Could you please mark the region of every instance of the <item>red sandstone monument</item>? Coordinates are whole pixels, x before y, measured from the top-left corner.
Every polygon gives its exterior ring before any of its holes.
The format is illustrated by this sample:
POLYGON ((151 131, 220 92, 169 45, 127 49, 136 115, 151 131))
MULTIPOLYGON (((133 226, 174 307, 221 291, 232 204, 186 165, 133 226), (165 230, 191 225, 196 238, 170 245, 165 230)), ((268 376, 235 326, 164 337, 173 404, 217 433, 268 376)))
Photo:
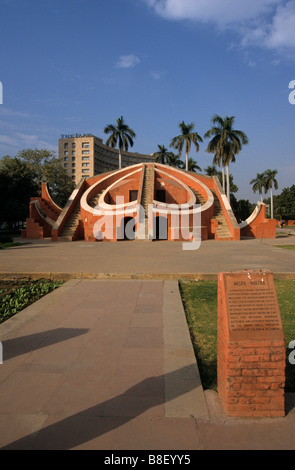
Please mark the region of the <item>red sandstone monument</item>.
POLYGON ((194 236, 185 237, 181 234, 185 228, 192 235, 194 226, 193 210, 199 217, 198 236, 200 240, 212 239, 219 240, 239 240, 241 236, 275 238, 275 220, 265 219, 265 204, 259 204, 249 219, 239 225, 217 178, 189 172, 158 163, 142 163, 81 180, 74 190, 64 208, 58 207, 51 198, 46 183, 43 183, 41 197, 32 197, 30 204, 30 215, 26 222, 26 228, 22 233, 23 238, 46 238, 51 237, 53 241, 66 240, 70 241, 81 240, 94 241, 103 240, 114 241, 126 238, 131 239, 138 238, 142 239, 193 240, 194 236), (125 237, 125 230, 129 225, 134 236, 125 237), (179 209, 185 206, 187 217, 183 218, 179 209), (163 228, 159 238, 159 227, 163 228), (139 230, 140 223, 145 228, 139 230))

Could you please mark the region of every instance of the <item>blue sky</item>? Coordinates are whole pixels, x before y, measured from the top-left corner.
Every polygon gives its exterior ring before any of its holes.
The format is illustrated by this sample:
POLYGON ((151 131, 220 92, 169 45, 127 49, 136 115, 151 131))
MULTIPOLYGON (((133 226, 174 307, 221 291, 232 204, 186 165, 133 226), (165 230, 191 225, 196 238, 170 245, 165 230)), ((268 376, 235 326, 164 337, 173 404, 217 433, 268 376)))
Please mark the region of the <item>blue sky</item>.
MULTIPOLYGON (((260 197, 253 194, 249 182, 256 174, 269 168, 278 170, 279 191, 295 183, 294 143, 295 129, 295 106, 289 102, 289 83, 295 79, 295 0, 31 0, 0 0, 0 80, 3 86, 3 102, 0 106, 0 155, 14 155, 23 148, 46 148, 57 151, 57 142, 62 133, 92 133, 106 140, 103 128, 121 115, 137 134, 132 151, 149 154, 155 152, 158 144, 169 147, 171 138, 179 134, 178 124, 182 121, 195 123, 195 130, 202 136, 211 126, 210 120, 214 114, 235 116, 235 127, 244 131, 249 139, 249 145, 244 148, 231 168, 235 183, 240 187, 236 197, 256 202, 260 197)), ((207 140, 203 141, 197 154, 193 148, 191 155, 203 169, 212 164, 212 156, 206 152, 207 140)))

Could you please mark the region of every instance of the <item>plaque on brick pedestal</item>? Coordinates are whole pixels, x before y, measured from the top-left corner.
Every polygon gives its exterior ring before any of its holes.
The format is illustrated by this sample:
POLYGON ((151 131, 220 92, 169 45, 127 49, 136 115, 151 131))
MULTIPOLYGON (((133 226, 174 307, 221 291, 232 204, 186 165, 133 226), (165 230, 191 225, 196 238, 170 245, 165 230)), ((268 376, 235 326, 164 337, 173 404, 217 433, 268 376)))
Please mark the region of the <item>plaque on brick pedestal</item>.
POLYGON ((246 271, 219 273, 218 278, 218 357, 217 362, 218 392, 226 412, 234 416, 285 416, 284 398, 285 376, 285 343, 273 275, 270 271, 254 270, 246 271))

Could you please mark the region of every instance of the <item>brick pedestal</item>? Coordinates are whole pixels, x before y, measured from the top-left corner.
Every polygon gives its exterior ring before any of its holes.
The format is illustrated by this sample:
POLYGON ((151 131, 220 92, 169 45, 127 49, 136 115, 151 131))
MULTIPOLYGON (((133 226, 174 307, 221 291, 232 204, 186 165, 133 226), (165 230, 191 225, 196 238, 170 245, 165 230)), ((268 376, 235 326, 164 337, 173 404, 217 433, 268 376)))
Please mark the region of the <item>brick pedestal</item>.
POLYGON ((233 416, 276 417, 285 415, 284 397, 285 375, 285 343, 272 273, 264 271, 243 271, 235 273, 219 273, 218 281, 218 392, 226 412, 233 416))

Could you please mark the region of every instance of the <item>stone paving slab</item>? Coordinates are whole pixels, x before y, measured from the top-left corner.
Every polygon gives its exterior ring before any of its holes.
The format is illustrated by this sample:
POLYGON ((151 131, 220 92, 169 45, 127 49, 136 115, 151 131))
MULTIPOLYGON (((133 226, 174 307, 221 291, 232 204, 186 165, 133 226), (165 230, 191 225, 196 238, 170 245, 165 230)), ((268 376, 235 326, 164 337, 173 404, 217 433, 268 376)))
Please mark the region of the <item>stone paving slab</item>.
POLYGON ((3 344, 4 361, 0 368, 0 448, 7 449, 97 449, 199 448, 199 440, 196 430, 195 420, 209 417, 176 281, 109 281, 75 280, 66 284, 4 323, 0 327, 0 337, 3 344), (174 334, 167 335, 164 329, 171 330, 175 324, 174 334))

